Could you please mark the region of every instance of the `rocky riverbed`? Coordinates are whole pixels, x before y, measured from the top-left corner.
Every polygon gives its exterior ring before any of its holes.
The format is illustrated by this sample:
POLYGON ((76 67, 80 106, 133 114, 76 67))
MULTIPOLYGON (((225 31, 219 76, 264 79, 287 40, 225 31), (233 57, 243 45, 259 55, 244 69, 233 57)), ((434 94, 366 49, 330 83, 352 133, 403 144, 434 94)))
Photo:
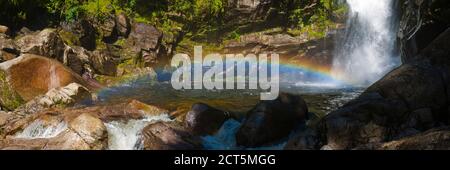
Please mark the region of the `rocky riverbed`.
MULTIPOLYGON (((168 69, 160 66, 168 62, 173 46, 163 41, 164 34, 153 25, 134 21, 124 14, 113 14, 107 17, 107 22, 97 22, 86 20, 60 24, 56 28, 11 30, 6 26, 0 26, 0 149, 67 149, 72 150, 131 149, 162 150, 179 149, 290 149, 296 150, 315 149, 450 149, 450 138, 449 77, 450 73, 448 57, 450 33, 447 1, 421 1, 403 0, 399 2, 400 20, 398 38, 403 64, 369 87, 358 88, 352 87, 332 88, 326 87, 308 88, 287 80, 279 97, 272 101, 259 101, 255 91, 236 92, 208 91, 177 91, 172 89, 167 79, 168 69)), ((249 34, 241 37, 239 41, 229 41, 222 50, 226 52, 246 51, 251 52, 270 51, 280 53, 283 58, 293 63, 307 60, 314 65, 330 66, 335 35, 332 31, 322 40, 271 31, 267 33, 249 34)))

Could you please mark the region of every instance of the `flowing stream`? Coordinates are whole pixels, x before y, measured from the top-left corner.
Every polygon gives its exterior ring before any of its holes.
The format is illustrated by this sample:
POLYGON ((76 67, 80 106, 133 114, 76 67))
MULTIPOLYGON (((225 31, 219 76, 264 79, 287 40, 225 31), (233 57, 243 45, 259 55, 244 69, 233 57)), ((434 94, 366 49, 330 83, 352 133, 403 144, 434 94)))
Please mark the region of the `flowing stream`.
MULTIPOLYGON (((395 0, 346 0, 350 10, 348 17, 347 27, 337 42, 341 42, 336 50, 332 64, 331 73, 316 71, 299 66, 280 65, 280 91, 302 95, 307 103, 310 112, 320 118, 360 95, 365 88, 379 79, 400 63, 395 47, 396 18, 394 14, 395 0)), ((151 76, 143 76, 132 81, 125 82, 111 88, 105 89, 98 93, 99 102, 110 104, 119 103, 130 99, 134 99, 165 108, 171 111, 179 110, 187 112, 194 103, 202 102, 222 110, 240 113, 242 116, 259 102, 259 90, 174 90, 170 83, 170 71, 162 70, 157 71, 156 79, 151 76)), ((105 124, 109 133, 109 149, 142 149, 141 131, 146 125, 157 120, 170 121, 166 116, 141 120, 130 120, 126 122, 110 122, 105 124)), ((228 120, 215 135, 202 137, 205 149, 282 149, 286 141, 281 141, 275 145, 259 148, 241 148, 236 145, 235 135, 242 122, 235 120, 228 120)))

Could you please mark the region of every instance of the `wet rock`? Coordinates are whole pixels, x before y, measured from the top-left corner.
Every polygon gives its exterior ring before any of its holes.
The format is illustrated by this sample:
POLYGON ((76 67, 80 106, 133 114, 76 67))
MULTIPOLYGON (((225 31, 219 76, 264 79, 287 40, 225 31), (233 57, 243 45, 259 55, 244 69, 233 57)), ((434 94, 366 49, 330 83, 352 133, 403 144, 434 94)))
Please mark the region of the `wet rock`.
POLYGON ((130 21, 126 15, 127 14, 121 13, 120 13, 116 15, 116 26, 117 32, 119 36, 128 37, 128 36, 130 32, 131 26, 130 21))
POLYGON ((143 131, 142 131, 144 143, 144 150, 180 150, 201 149, 201 144, 200 139, 193 136, 187 131, 182 127, 178 125, 174 122, 169 123, 167 122, 158 122, 145 127, 143 131))
POLYGON ((217 130, 219 130, 223 123, 230 117, 229 113, 219 110, 207 105, 202 103, 197 103, 199 104, 194 104, 191 109, 186 115, 185 122, 185 126, 190 130, 196 135, 210 135, 214 134, 217 130))
POLYGON ((248 112, 245 119, 236 135, 237 144, 242 146, 251 147, 255 147, 273 143, 287 137, 291 132, 293 130, 307 118, 308 110, 305 101, 299 96, 287 94, 281 94, 276 100, 270 101, 263 101, 258 104, 252 110, 248 112))
POLYGON ((53 88, 63 87, 75 82, 89 88, 82 78, 57 61, 41 56, 30 54, 24 54, 16 58, 0 64, 0 69, 5 73, 9 87, 3 85, 3 88, 8 88, 17 93, 23 100, 28 101, 38 96, 46 93, 53 88))
POLYGON ((443 117, 446 117, 447 111, 447 105, 446 86, 443 81, 439 70, 425 63, 421 64, 405 64, 390 73, 382 79, 370 87, 359 97, 323 118, 321 124, 321 133, 326 135, 327 147, 335 149, 349 149, 371 143, 380 143, 399 139, 428 129, 442 123, 446 123, 443 117))
POLYGON ((106 128, 100 119, 94 115, 88 113, 66 112, 59 112, 49 111, 28 116, 16 122, 9 128, 7 128, 7 133, 11 136, 7 136, 2 149, 19 149, 68 150, 90 150, 105 149, 107 145, 107 133, 106 128))
POLYGON ((65 22, 61 23, 61 27, 64 29, 58 33, 66 43, 67 44, 71 46, 80 46, 88 50, 94 50, 96 46, 96 35, 95 28, 86 20, 82 19, 80 20, 69 22, 65 22))
POLYGON ((57 58, 61 58, 64 54, 64 50, 65 46, 63 42, 56 29, 44 29, 42 31, 25 35, 25 36, 21 37, 16 41, 17 45, 21 48, 21 53, 26 53, 39 55, 57 59, 57 58))

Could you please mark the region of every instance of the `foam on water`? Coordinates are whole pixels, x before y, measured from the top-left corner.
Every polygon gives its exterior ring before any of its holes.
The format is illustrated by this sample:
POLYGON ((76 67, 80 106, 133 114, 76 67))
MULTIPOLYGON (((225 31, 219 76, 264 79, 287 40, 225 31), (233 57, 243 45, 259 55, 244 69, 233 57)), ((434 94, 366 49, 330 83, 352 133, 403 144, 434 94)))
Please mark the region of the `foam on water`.
POLYGON ((279 150, 283 149, 286 142, 281 142, 281 143, 270 146, 266 146, 255 148, 245 148, 237 146, 236 142, 236 138, 235 136, 238 131, 241 124, 241 123, 233 119, 230 119, 224 123, 218 132, 214 135, 206 136, 202 137, 203 145, 204 149, 209 150, 240 150, 244 149, 249 150, 279 150))
POLYGON ((46 125, 44 121, 38 120, 36 120, 33 122, 25 128, 22 132, 19 133, 14 137, 19 138, 27 139, 46 138, 50 138, 55 137, 62 132, 67 129, 67 124, 63 121, 55 125, 51 124, 50 125, 46 125))
POLYGON ((118 121, 114 121, 105 123, 108 133, 108 149, 113 150, 139 150, 143 149, 143 143, 142 139, 141 132, 147 125, 160 121, 172 121, 167 114, 161 114, 157 116, 152 116, 142 119, 138 120, 118 121))
POLYGON ((396 19, 394 11, 394 0, 346 0, 350 8, 350 12, 347 23, 347 28, 343 37, 339 41, 339 46, 334 57, 332 72, 334 77, 348 81, 358 85, 369 85, 376 81, 399 64, 400 60, 395 51, 396 30, 397 24, 395 24, 396 19))

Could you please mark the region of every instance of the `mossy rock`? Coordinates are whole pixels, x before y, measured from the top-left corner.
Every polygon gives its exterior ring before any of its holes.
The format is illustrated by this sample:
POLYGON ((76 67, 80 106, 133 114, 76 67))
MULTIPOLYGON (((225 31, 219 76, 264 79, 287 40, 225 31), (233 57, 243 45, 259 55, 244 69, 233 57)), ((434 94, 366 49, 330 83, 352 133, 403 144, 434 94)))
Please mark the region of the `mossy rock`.
POLYGON ((61 38, 64 42, 65 43, 70 46, 77 45, 77 46, 81 45, 81 43, 79 39, 79 37, 78 37, 72 33, 67 31, 61 30, 59 33, 59 34, 61 38))
POLYGON ((7 110, 13 110, 26 102, 19 96, 17 92, 15 92, 9 84, 8 82, 6 73, 2 70, 0 70, 0 104, 2 107, 3 108, 7 110))

